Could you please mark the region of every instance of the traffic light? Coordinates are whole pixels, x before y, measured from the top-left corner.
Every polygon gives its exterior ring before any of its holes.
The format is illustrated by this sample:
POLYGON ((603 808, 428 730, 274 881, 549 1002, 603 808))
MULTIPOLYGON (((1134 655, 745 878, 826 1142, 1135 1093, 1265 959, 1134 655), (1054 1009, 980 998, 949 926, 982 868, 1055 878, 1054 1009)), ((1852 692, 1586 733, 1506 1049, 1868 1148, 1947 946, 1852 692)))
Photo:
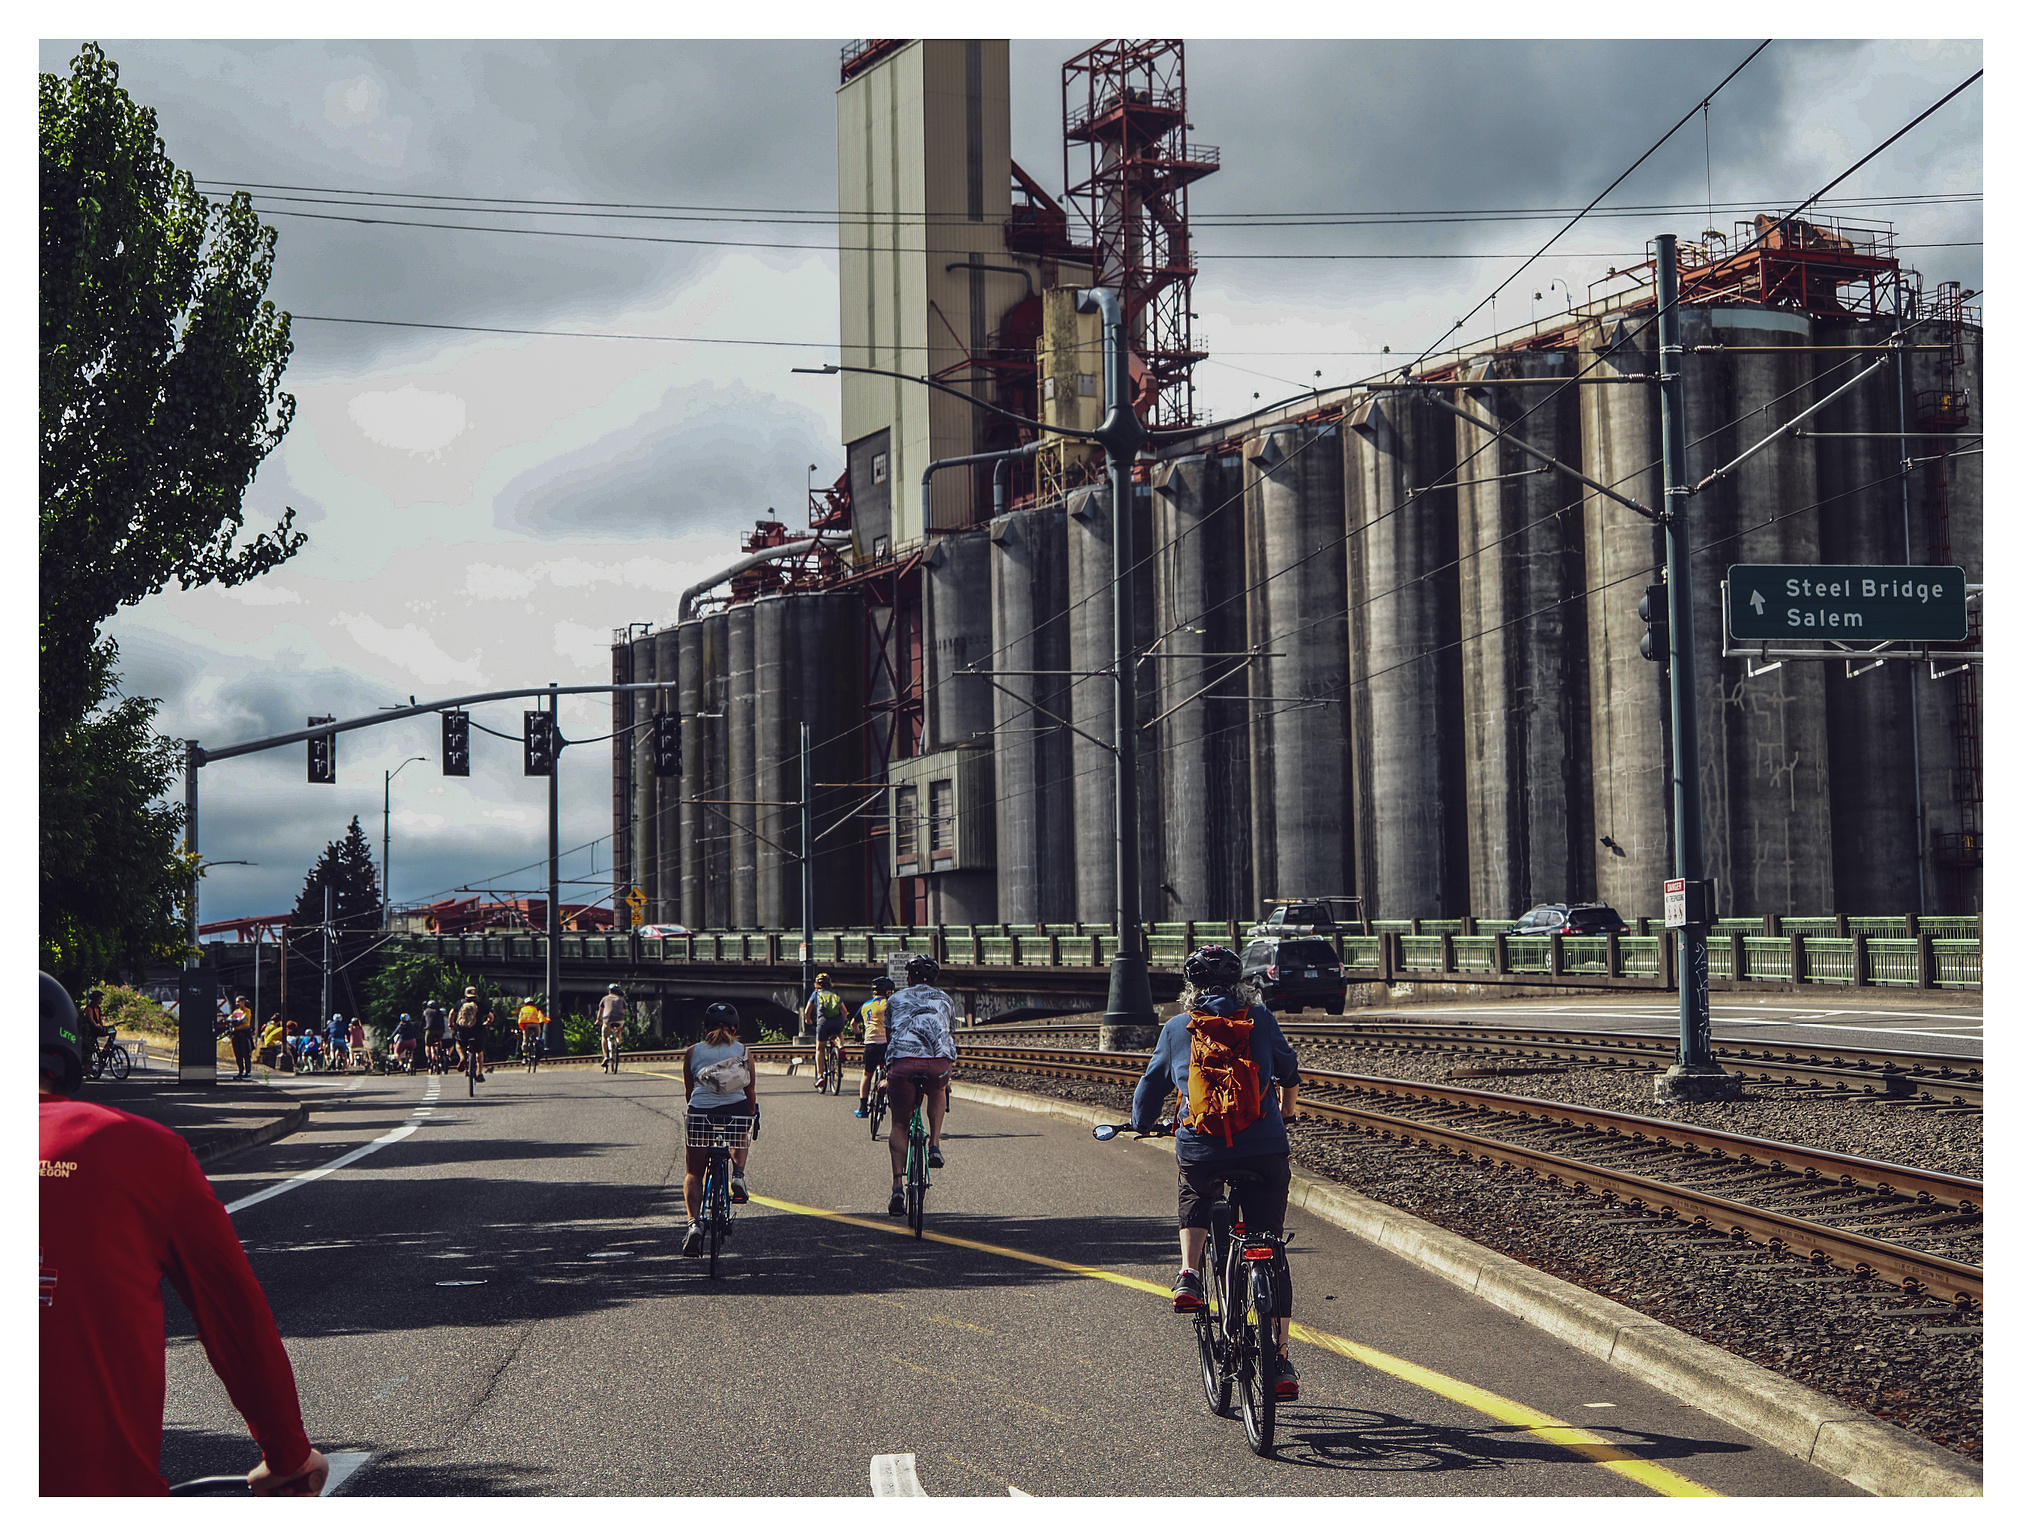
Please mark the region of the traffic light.
POLYGON ((556 748, 554 715, 546 711, 525 711, 524 716, 524 749, 523 776, 551 776, 554 770, 556 748))
MULTIPOLYGON (((331 733, 309 738, 307 742, 307 776, 310 783, 336 784, 336 735, 331 733)), ((334 723, 336 716, 311 716, 305 722, 310 726, 334 723)))
POLYGON ((653 735, 654 770, 657 777, 680 776, 683 771, 682 754, 681 719, 678 712, 654 714, 652 721, 653 735))
POLYGON ((1646 624, 1646 632, 1639 645, 1640 654, 1647 660, 1666 666, 1670 658, 1668 588, 1662 583, 1648 586, 1638 608, 1639 618, 1646 624))
POLYGON ((469 715, 462 711, 451 710, 442 712, 442 772, 444 776, 468 777, 470 773, 469 740, 469 715))

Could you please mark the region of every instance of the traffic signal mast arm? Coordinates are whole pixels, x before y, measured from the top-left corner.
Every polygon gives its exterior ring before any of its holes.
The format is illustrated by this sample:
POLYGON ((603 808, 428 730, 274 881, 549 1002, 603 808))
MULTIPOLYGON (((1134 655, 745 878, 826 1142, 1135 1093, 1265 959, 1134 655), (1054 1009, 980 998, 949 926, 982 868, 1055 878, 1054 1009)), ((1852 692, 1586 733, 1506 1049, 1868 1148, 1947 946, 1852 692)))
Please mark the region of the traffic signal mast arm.
POLYGON ((199 766, 235 757, 398 720, 479 703, 542 695, 657 691, 668 686, 663 683, 573 685, 556 688, 530 686, 462 696, 374 712, 371 716, 329 723, 302 730, 218 748, 202 748, 192 741, 186 743, 199 766))

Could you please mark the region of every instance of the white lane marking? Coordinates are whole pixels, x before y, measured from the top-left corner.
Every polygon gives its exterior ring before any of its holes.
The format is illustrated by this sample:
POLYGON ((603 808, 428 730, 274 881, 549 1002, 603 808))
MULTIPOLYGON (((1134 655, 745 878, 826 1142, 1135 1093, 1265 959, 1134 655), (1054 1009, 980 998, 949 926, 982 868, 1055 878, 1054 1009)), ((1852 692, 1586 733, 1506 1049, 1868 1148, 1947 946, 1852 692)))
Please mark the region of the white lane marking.
POLYGON ((388 1380, 385 1384, 375 1395, 375 1402, 384 1402, 399 1385, 410 1378, 404 1374, 388 1380))
POLYGON ((585 1257, 593 1259, 629 1258, 633 1256, 627 1251, 618 1250, 604 1251, 590 1253, 585 1257))
POLYGON ((871 1461, 869 1472, 873 1497, 928 1497, 918 1478, 913 1453, 896 1453, 876 1456, 871 1461))
POLYGON ((405 1138, 421 1128, 419 1123, 410 1123, 401 1126, 372 1141, 353 1148, 323 1166, 297 1175, 281 1183, 231 1203, 225 1207, 227 1214, 232 1214, 323 1177, 344 1167, 382 1148, 405 1138))
POLYGON ((1881 1034, 1881 1035, 1960 1040, 1983 1042, 1985 1036, 1978 1034, 1960 1034, 1941 1031, 1903 1028, 1886 1028, 1850 1025, 1841 1023, 1819 1024, 1796 1021, 1782 1024, 1778 1027, 1821 1029, 1849 1032, 1881 1034))
POLYGON ((439 1287, 456 1287, 479 1286, 489 1283, 481 1278, 474 1280, 442 1280, 433 1283, 439 1287))
POLYGON ((1033 1497, 1013 1485, 1008 1485, 1008 1496, 1026 1498, 1033 1497))
POLYGON ((319 1496, 325 1497, 334 1496, 344 1482, 370 1462, 377 1453, 371 1452, 349 1452, 339 1451, 326 1453, 329 1464, 329 1473, 319 1496))

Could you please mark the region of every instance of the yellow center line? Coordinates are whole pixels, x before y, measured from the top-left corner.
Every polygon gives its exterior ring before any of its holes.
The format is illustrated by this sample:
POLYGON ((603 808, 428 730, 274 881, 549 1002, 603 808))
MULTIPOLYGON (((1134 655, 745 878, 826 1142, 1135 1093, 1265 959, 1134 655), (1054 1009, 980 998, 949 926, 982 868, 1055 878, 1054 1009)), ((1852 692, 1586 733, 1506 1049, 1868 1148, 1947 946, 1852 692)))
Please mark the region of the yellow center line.
MULTIPOLYGON (((1593 1433, 1488 1390, 1343 1337, 1294 1322, 1292 1336, 1463 1405, 1545 1441, 1578 1454, 1661 1495, 1675 1497, 1718 1497, 1717 1491, 1593 1433)), ((1169 1298, 1168 1287, 1110 1270, 927 1230, 923 1235, 927 1240, 1043 1266, 1169 1298)), ((885 1232, 910 1234, 910 1228, 896 1221, 860 1217, 753 1194, 750 1202, 786 1212, 885 1232)))

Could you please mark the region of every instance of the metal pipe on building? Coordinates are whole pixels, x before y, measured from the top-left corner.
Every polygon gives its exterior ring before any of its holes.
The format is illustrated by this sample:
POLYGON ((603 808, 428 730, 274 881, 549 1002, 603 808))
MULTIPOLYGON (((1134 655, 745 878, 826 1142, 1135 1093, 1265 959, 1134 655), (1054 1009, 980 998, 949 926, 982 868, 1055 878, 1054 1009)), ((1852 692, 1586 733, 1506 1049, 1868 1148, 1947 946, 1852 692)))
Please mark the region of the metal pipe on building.
POLYGON ((1032 457, 1043 444, 1037 440, 1015 448, 946 458, 930 462, 921 473, 921 528, 929 532, 933 530, 930 514, 931 479, 934 474, 943 469, 986 463, 998 464, 998 473, 993 477, 995 513, 1001 514, 1003 507, 1001 471, 1006 461, 1032 457))
POLYGON ((705 593, 746 570, 781 559, 803 554, 822 547, 839 548, 850 544, 850 534, 835 536, 821 535, 768 548, 752 553, 683 591, 677 608, 677 623, 693 617, 694 603, 705 593))

